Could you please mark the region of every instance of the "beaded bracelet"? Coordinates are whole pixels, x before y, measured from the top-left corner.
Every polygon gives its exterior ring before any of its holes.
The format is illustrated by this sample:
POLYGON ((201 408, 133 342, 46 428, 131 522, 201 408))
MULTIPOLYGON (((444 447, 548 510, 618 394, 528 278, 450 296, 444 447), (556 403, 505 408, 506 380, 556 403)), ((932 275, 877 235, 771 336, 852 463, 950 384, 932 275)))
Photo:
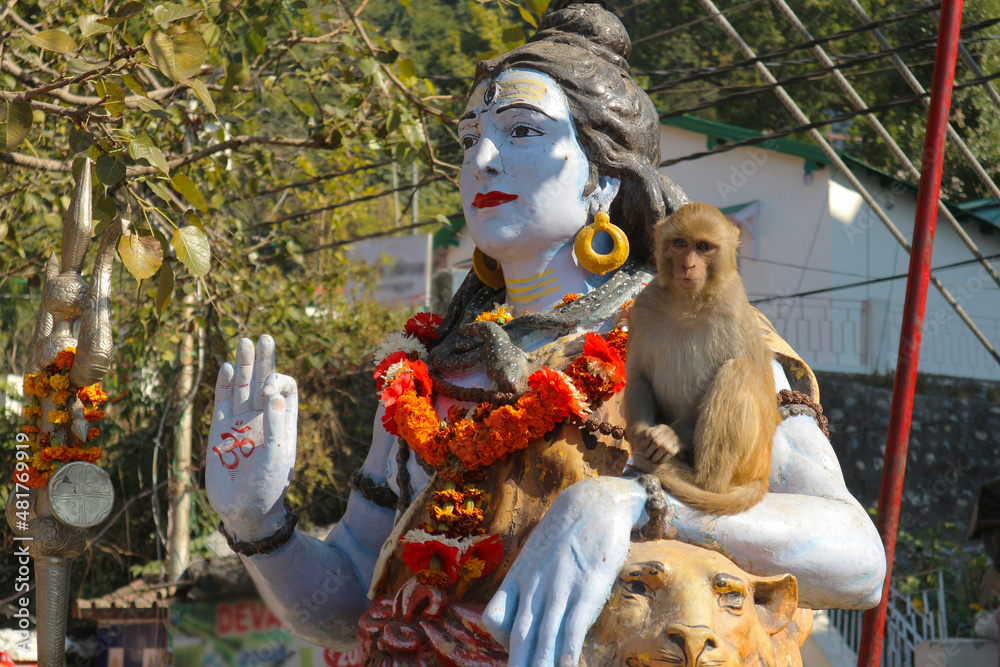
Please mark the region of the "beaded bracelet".
POLYGON ((238 554, 248 556, 263 555, 273 552, 288 542, 294 533, 298 518, 286 501, 284 505, 285 512, 281 525, 273 534, 258 540, 237 540, 229 534, 225 527, 224 522, 220 521, 218 530, 225 538, 231 550, 238 554))
POLYGON ((647 495, 647 500, 645 504, 645 510, 649 518, 643 526, 634 532, 638 538, 647 541, 662 539, 665 535, 664 519, 669 507, 669 502, 658 478, 650 474, 642 474, 633 478, 645 491, 647 495))

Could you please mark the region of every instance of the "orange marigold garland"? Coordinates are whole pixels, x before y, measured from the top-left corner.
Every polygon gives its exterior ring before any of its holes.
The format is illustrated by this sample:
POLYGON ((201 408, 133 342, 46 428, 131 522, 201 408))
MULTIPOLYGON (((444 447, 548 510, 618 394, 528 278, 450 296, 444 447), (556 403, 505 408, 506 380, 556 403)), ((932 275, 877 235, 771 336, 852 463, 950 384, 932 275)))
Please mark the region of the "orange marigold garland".
MULTIPOLYGON (((69 347, 59 352, 53 362, 44 368, 25 376, 23 386, 25 395, 31 402, 22 410, 22 416, 29 422, 21 426, 22 433, 26 435, 32 452, 26 471, 15 472, 15 481, 31 488, 42 488, 61 465, 73 461, 84 461, 95 463, 104 455, 102 449, 95 446, 85 447, 82 441, 71 435, 68 425, 72 420, 71 410, 73 393, 70 388, 69 373, 75 357, 75 347, 69 347), (55 434, 42 431, 38 423, 43 413, 42 400, 49 400, 53 408, 45 412, 48 422, 57 427, 55 434), (53 434, 56 440, 53 445, 53 434)), ((108 397, 98 383, 90 386, 77 389, 75 393, 83 407, 84 417, 90 422, 101 420, 106 412, 102 408, 108 397)), ((90 426, 85 440, 92 441, 100 436, 100 429, 90 426)))
MULTIPOLYGON (((401 538, 403 560, 424 585, 448 587, 462 578, 470 580, 485 576, 498 565, 504 553, 500 536, 483 534, 482 490, 474 484, 482 478, 481 469, 538 440, 568 417, 583 419, 590 413, 589 404, 618 392, 624 387, 626 333, 622 328, 611 331, 606 340, 596 333, 587 333, 583 352, 563 373, 543 366, 528 378, 529 389, 514 404, 495 407, 485 402, 470 411, 452 405, 445 420, 440 419, 434 406, 432 385, 426 364, 413 353, 409 339, 417 336, 424 345, 438 336, 427 332, 424 313, 407 322, 407 336, 401 339, 394 333, 404 350, 383 354, 374 375, 385 411, 383 423, 387 431, 399 437, 428 464, 436 467, 442 488, 434 492, 426 510, 430 520, 401 538)), ((493 321, 503 324, 514 317, 501 306, 494 311, 481 314, 476 321, 493 321)))

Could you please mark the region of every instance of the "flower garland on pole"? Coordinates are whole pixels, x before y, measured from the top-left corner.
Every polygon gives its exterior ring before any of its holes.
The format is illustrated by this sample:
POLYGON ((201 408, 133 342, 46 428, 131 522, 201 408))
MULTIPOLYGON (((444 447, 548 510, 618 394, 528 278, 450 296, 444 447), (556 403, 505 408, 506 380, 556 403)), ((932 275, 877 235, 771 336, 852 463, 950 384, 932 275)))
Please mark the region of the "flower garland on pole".
POLYGON ((27 471, 27 488, 43 488, 55 472, 65 463, 73 461, 84 461, 96 464, 103 454, 103 450, 96 446, 84 447, 84 443, 100 437, 100 429, 90 426, 82 440, 74 431, 70 423, 81 418, 89 423, 101 420, 105 414, 103 407, 108 398, 99 383, 77 389, 75 393, 80 404, 73 405, 73 392, 70 386, 69 373, 75 357, 76 347, 68 347, 57 354, 53 363, 25 376, 23 387, 25 397, 31 402, 23 408, 22 416, 29 421, 20 428, 27 437, 33 453, 27 471), (51 401, 52 409, 47 411, 45 418, 58 430, 51 432, 43 430, 39 425, 43 410, 42 400, 51 401))
MULTIPOLYGON (((545 435, 565 420, 584 419, 591 413, 590 405, 620 391, 625 385, 626 329, 619 326, 604 336, 587 332, 582 353, 563 371, 542 367, 528 377, 528 390, 512 404, 496 406, 483 402, 468 412, 459 406, 449 407, 447 419, 441 419, 435 410, 433 388, 427 363, 427 346, 437 338, 436 327, 442 319, 424 312, 408 321, 405 334, 389 334, 376 355, 377 366, 374 375, 385 412, 381 422, 388 432, 399 437, 428 464, 436 468, 441 489, 434 492, 427 508, 429 520, 402 536, 402 559, 423 585, 447 587, 461 579, 472 580, 489 574, 500 562, 505 551, 499 534, 487 535, 483 529, 482 490, 475 485, 484 478, 483 469, 545 435)), ((504 324, 514 318, 502 306, 477 318, 504 324)))

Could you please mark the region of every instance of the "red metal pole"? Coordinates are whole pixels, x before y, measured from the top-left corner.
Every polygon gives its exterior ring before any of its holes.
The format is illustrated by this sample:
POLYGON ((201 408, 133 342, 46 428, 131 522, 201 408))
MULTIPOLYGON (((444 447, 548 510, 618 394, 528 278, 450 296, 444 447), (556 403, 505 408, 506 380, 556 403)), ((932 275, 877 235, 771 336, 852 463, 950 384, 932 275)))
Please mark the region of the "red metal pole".
POLYGON ((858 665, 862 667, 879 667, 898 523, 922 332, 936 223, 945 144, 961 24, 963 0, 943 0, 942 5, 922 165, 898 358, 895 377, 878 511, 877 526, 885 548, 887 567, 880 606, 865 613, 858 665))

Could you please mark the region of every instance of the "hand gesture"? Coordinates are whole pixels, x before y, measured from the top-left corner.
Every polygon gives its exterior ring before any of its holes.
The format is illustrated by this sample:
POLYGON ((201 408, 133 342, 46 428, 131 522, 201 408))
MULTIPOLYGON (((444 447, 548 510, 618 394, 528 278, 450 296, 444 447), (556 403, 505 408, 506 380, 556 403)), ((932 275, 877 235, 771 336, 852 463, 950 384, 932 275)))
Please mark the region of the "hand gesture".
POLYGON ((483 615, 484 624, 498 641, 510 646, 510 667, 565 665, 576 666, 579 662, 585 635, 602 609, 628 552, 632 527, 642 513, 646 498, 645 490, 633 481, 619 478, 602 477, 582 481, 563 491, 534 530, 483 615))
POLYGON ((257 540, 274 533, 284 517, 283 500, 291 479, 295 459, 297 418, 297 388, 293 378, 275 373, 275 343, 269 335, 263 335, 258 341, 255 354, 253 342, 245 338, 238 342, 235 367, 228 362, 220 368, 216 388, 216 399, 207 452, 206 488, 211 505, 221 516, 230 535, 239 540, 257 540))

